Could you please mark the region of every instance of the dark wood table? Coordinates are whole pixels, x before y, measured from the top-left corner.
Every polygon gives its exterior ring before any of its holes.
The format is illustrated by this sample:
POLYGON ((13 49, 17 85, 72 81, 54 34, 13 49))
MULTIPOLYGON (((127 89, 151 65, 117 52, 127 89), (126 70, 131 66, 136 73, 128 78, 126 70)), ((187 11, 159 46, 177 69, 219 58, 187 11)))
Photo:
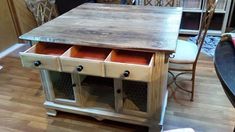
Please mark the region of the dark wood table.
POLYGON ((220 42, 217 47, 215 53, 214 63, 217 75, 219 78, 226 94, 229 99, 235 108, 235 49, 232 44, 232 42, 224 41, 225 42, 220 42))

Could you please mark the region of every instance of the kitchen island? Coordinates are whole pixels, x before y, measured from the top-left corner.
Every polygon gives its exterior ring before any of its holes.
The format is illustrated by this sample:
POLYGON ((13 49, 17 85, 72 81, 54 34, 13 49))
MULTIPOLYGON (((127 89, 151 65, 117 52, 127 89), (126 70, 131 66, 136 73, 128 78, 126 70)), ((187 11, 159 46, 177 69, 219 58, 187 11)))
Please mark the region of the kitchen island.
POLYGON ((170 54, 175 52, 182 13, 182 8, 176 7, 175 8, 122 5, 102 4, 86 3, 27 33, 21 36, 20 38, 31 43, 35 43, 31 48, 21 53, 21 60, 24 67, 34 68, 38 68, 40 71, 42 83, 45 95, 45 105, 48 115, 56 116, 57 111, 61 111, 90 116, 100 120, 107 119, 122 122, 141 125, 149 127, 149 131, 160 131, 162 128, 168 93, 167 89, 168 59, 170 54))

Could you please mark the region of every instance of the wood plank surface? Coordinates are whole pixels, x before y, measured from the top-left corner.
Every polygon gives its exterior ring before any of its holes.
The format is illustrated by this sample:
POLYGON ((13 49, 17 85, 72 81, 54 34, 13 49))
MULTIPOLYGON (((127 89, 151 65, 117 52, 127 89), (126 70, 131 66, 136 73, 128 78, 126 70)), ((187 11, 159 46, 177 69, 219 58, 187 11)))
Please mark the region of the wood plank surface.
POLYGON ((20 37, 22 39, 37 41, 61 43, 79 45, 84 45, 96 47, 105 47, 123 49, 131 49, 151 51, 163 51, 174 52, 176 47, 176 41, 178 37, 179 29, 181 18, 182 12, 182 8, 178 7, 173 8, 161 7, 139 6, 107 4, 87 3, 77 7, 61 16, 25 34, 20 37))
MULTIPOLYGON (((115 131, 128 132, 138 131, 143 132, 149 130, 145 127, 104 120, 105 121, 98 121, 93 118, 79 115, 60 112, 59 111, 57 117, 50 117, 46 115, 46 111, 43 105, 44 97, 39 76, 39 71, 27 68, 23 68, 19 58, 6 57, 6 58, 0 60, 0 65, 3 65, 3 69, 0 72, 0 127, 1 131, 24 132, 40 132, 47 131, 52 132, 57 131, 61 131, 65 132, 69 131, 73 132, 77 131, 82 132, 98 131, 107 132, 115 131)), ((190 98, 188 94, 177 91, 176 96, 176 100, 171 97, 169 92, 169 99, 164 122, 164 130, 179 128, 191 127, 197 132, 232 132, 235 124, 235 110, 227 98, 219 81, 215 73, 212 59, 204 56, 200 56, 196 74, 195 99, 193 103, 189 101, 190 98)), ((190 85, 186 84, 184 86, 190 88, 190 85)))

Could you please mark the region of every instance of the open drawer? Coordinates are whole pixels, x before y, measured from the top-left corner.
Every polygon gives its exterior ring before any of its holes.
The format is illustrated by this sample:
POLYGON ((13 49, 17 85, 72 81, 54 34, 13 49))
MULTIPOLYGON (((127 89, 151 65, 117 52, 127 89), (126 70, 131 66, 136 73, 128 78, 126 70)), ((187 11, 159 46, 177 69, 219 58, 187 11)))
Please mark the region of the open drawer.
POLYGON ((153 64, 153 54, 151 53, 140 52, 134 51, 117 50, 113 50, 110 55, 106 58, 105 63, 105 67, 106 77, 116 78, 120 78, 130 80, 142 81, 146 82, 150 81, 151 76, 151 72, 153 64))
POLYGON ((61 71, 60 63, 59 62, 58 57, 64 53, 64 52, 70 48, 70 46, 68 45, 59 44, 49 43, 38 43, 30 48, 24 52, 21 52, 20 55, 22 63, 24 67, 35 68, 47 69, 50 70, 61 71))
POLYGON ((97 76, 103 76, 105 75, 104 70, 104 61, 107 57, 111 51, 111 49, 99 48, 90 47, 82 46, 73 46, 66 52, 61 56, 60 57, 62 67, 62 71, 67 72, 77 72, 80 74, 92 75, 97 76))

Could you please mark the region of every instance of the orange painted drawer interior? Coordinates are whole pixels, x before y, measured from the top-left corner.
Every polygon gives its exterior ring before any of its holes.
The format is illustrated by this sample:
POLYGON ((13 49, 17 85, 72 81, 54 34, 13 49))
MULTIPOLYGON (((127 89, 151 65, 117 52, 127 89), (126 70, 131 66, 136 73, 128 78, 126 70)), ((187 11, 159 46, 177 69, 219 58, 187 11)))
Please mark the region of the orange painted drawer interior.
POLYGON ((71 49, 71 51, 70 56, 76 58, 92 59, 99 60, 105 60, 105 59, 109 54, 111 51, 111 49, 101 48, 88 47, 84 46, 73 46, 71 49))
POLYGON ((117 50, 116 50, 115 50, 111 53, 113 53, 111 57, 111 61, 113 62, 128 63, 134 64, 149 65, 151 58, 153 54, 151 53, 142 52, 134 51, 117 50))
POLYGON ((71 47, 70 45, 61 44, 47 43, 38 43, 36 46, 35 53, 40 54, 50 55, 59 56, 61 55, 71 47))

